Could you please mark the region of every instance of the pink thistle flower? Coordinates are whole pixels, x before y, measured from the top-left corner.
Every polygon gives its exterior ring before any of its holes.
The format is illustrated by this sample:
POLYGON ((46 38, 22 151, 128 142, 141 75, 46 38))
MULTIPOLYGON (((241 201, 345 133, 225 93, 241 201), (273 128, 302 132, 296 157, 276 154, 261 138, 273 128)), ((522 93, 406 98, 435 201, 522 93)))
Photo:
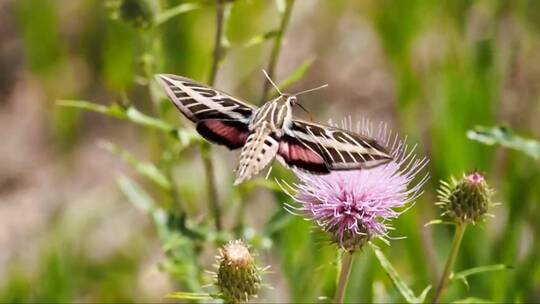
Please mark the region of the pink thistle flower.
MULTIPOLYGON (((406 210, 398 211, 408 205, 421 195, 421 188, 428 178, 427 174, 414 183, 416 177, 429 161, 425 158, 418 159, 414 153, 415 147, 409 149, 406 144, 395 135, 391 134, 385 126, 381 125, 376 135, 372 133, 371 123, 364 121, 357 125, 357 132, 374 138, 388 147, 394 160, 384 165, 373 168, 349 171, 334 171, 326 175, 312 175, 308 173, 296 170, 295 174, 301 182, 290 185, 283 182, 292 192, 282 187, 300 206, 286 205, 287 209, 294 214, 300 213, 308 219, 312 220, 331 236, 332 241, 344 249, 350 251, 358 249, 373 237, 378 237, 384 240, 388 239, 388 231, 393 228, 386 222, 397 217, 406 210)), ((347 129, 351 130, 350 119, 347 129)))

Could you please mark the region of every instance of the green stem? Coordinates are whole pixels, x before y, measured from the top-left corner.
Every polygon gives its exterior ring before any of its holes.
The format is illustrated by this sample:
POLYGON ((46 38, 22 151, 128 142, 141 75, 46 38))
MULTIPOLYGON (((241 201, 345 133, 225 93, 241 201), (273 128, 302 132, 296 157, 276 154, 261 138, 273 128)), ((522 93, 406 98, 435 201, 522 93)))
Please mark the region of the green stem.
MULTIPOLYGON (((155 62, 153 62, 155 53, 154 48, 154 39, 153 32, 141 32, 144 47, 143 56, 139 58, 143 64, 142 66, 143 74, 146 84, 151 102, 156 116, 162 118, 159 109, 159 98, 152 85, 154 70, 154 66, 155 62)), ((175 184, 172 188, 166 192, 170 199, 173 208, 178 208, 179 212, 183 212, 183 205, 178 192, 178 188, 175 184)), ((157 132, 157 138, 159 146, 159 151, 162 151, 167 144, 166 142, 166 138, 162 132, 157 132)), ((172 168, 168 163, 163 170, 167 178, 172 182, 174 181, 172 172, 172 168)), ((166 209, 172 208, 168 205, 167 204, 166 209)))
POLYGON ((213 58, 211 68, 211 72, 209 76, 208 85, 214 85, 217 74, 218 68, 223 54, 222 53, 223 49, 222 44, 223 33, 224 23, 224 0, 217 0, 216 21, 216 30, 214 40, 213 58))
POLYGON ((215 227, 218 232, 222 229, 221 216, 221 209, 219 204, 217 200, 217 191, 214 174, 214 166, 211 153, 211 148, 212 148, 208 142, 203 142, 200 146, 203 163, 205 175, 207 178, 207 185, 206 183, 208 194, 209 206, 212 211, 215 223, 215 227))
POLYGON ((448 284, 451 275, 453 271, 454 266, 464 234, 466 228, 466 224, 461 223, 456 225, 456 229, 455 231, 450 253, 446 264, 433 298, 432 303, 440 303, 441 298, 448 284))
MULTIPOLYGON (((283 14, 278 32, 274 39, 274 43, 271 52, 270 56, 270 60, 267 69, 267 73, 272 80, 274 78, 275 70, 281 49, 282 43, 282 38, 285 31, 289 22, 294 2, 294 0, 287 0, 285 10, 283 14)), ((265 103, 268 96, 268 92, 270 88, 270 83, 266 78, 265 80, 261 98, 261 104, 265 103)))
MULTIPOLYGON (((204 169, 207 180, 207 188, 209 204, 213 214, 216 230, 219 231, 222 229, 221 216, 221 211, 218 199, 216 183, 214 173, 214 166, 212 158, 211 147, 206 141, 201 147, 202 157, 204 169)), ((209 85, 213 85, 216 78, 219 65, 222 55, 222 44, 224 21, 224 0, 217 0, 216 21, 216 26, 215 39, 211 69, 208 81, 209 85)))
POLYGON ((335 298, 334 303, 343 303, 344 298, 347 285, 351 270, 353 259, 353 252, 346 251, 342 262, 341 269, 339 276, 338 284, 336 290, 335 298))

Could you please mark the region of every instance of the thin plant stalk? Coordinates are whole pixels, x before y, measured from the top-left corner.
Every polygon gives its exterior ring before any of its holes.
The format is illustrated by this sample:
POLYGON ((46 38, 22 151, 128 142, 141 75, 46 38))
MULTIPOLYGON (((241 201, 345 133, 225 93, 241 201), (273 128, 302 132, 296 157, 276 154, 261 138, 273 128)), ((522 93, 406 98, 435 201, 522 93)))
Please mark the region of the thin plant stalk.
POLYGON ((346 289, 348 282, 352 266, 353 258, 353 252, 345 251, 344 255, 339 276, 338 283, 336 290, 335 298, 334 303, 343 303, 344 298, 346 289))
POLYGON ((221 216, 221 209, 217 200, 217 189, 214 174, 214 164, 212 158, 212 148, 209 143, 203 142, 200 147, 204 170, 205 175, 207 178, 207 184, 206 184, 208 195, 209 205, 213 215, 215 223, 215 227, 218 232, 222 229, 221 216))
MULTIPOLYGON (((267 69, 268 76, 272 79, 274 78, 276 66, 278 61, 281 49, 283 36, 289 22, 294 2, 294 0, 287 0, 286 5, 277 34, 274 40, 270 56, 270 60, 268 64, 267 69)), ((269 90, 271 85, 269 81, 265 78, 261 99, 261 104, 267 100, 269 90)))
POLYGON ((432 301, 434 303, 440 303, 442 296, 445 291, 449 281, 451 275, 453 271, 454 266, 464 234, 466 228, 466 224, 462 223, 457 223, 456 227, 450 253, 446 264, 433 298, 432 301))
MULTIPOLYGON (((216 230, 219 231, 222 229, 221 210, 218 200, 217 189, 214 173, 214 166, 212 156, 212 148, 208 143, 204 142, 201 148, 204 170, 207 180, 206 186, 207 188, 209 204, 213 214, 216 230)), ((225 10, 225 4, 224 0, 217 0, 216 17, 216 26, 213 55, 211 69, 208 82, 209 85, 214 85, 218 70, 219 65, 222 57, 223 48, 222 44, 223 38, 223 34, 225 10)))
MULTIPOLYGON (((285 31, 289 22, 294 2, 294 0, 286 0, 286 6, 280 22, 278 33, 274 39, 269 61, 267 68, 267 72, 270 78, 273 79, 275 72, 276 67, 279 57, 282 44, 282 38, 285 31)), ((237 217, 237 222, 234 228, 239 231, 242 229, 244 222, 245 200, 240 199, 239 205, 240 204, 237 217)), ((263 85, 263 89, 261 94, 261 104, 265 102, 267 98, 268 92, 270 88, 270 82, 265 78, 263 85)))
POLYGON ((209 85, 214 85, 218 70, 219 65, 223 55, 223 47, 222 43, 223 39, 223 32, 225 17, 224 19, 225 13, 225 7, 224 0, 216 0, 217 4, 216 13, 216 30, 214 40, 214 47, 212 55, 213 57, 211 68, 211 70, 208 81, 209 85))
MULTIPOLYGON (((143 43, 144 47, 143 56, 140 58, 143 63, 143 75, 145 83, 155 114, 161 118, 161 114, 159 110, 159 98, 152 86, 154 67, 153 63, 155 51, 154 38, 154 32, 141 31, 140 33, 143 39, 143 43)), ((184 213, 183 206, 184 206, 180 198, 178 191, 178 187, 174 186, 167 191, 174 208, 178 208, 181 213, 184 213)), ((157 132, 157 139, 161 151, 166 144, 166 138, 162 132, 157 132)), ((172 167, 168 165, 164 169, 164 173, 169 180, 173 181, 172 167)), ((171 206, 167 206, 169 209, 171 206)))

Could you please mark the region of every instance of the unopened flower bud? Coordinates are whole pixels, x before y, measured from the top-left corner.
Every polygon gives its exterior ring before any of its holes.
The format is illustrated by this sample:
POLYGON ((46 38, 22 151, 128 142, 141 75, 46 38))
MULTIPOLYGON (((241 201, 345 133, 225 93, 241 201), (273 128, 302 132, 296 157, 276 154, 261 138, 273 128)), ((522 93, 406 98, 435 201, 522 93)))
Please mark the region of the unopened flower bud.
POLYGON ((146 28, 150 26, 153 20, 154 12, 152 7, 148 0, 109 0, 108 5, 112 10, 112 16, 125 22, 132 25, 137 28, 146 28))
POLYGON ((474 223, 482 219, 487 212, 490 205, 490 199, 492 192, 483 176, 479 172, 474 172, 465 176, 459 181, 454 180, 449 184, 444 182, 439 191, 439 197, 440 201, 438 204, 443 210, 442 216, 456 223, 474 223))
POLYGON ((217 286, 219 288, 221 297, 227 302, 238 303, 247 302, 252 297, 256 296, 260 289, 261 285, 261 269, 258 268, 247 246, 241 241, 232 241, 225 245, 220 249, 220 253, 218 257, 217 286))

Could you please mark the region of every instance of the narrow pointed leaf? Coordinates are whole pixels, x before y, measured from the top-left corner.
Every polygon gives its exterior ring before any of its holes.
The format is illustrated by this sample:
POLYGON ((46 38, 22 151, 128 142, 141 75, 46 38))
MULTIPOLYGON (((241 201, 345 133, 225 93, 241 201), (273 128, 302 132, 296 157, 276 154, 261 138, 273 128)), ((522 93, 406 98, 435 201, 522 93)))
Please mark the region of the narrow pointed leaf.
POLYGON ((86 101, 76 100, 59 100, 56 104, 60 106, 71 107, 89 111, 97 112, 103 114, 111 116, 122 119, 126 119, 127 116, 124 110, 119 106, 115 104, 108 106, 98 104, 86 101))
POLYGON ((271 218, 267 223, 264 228, 264 232, 263 234, 267 236, 271 236, 282 229, 287 225, 290 223, 293 218, 289 213, 282 208, 280 208, 271 218))
POLYGON ((175 138, 179 140, 182 149, 187 147, 194 143, 200 143, 204 141, 205 141, 195 130, 191 129, 187 130, 181 129, 176 129, 174 133, 175 138))
POLYGON ((482 273, 489 272, 498 271, 507 269, 511 269, 511 266, 503 264, 496 264, 494 265, 490 265, 471 268, 454 274, 451 277, 451 279, 463 280, 469 276, 482 273))
POLYGON ((273 30, 275 31, 271 31, 258 35, 257 35, 252 38, 242 46, 246 48, 251 47, 252 47, 262 43, 278 35, 279 31, 277 31, 273 30))
POLYGON ((269 179, 267 179, 260 177, 255 177, 257 178, 253 178, 242 185, 247 191, 251 191, 259 187, 267 188, 266 189, 274 191, 281 191, 281 189, 278 184, 274 181, 269 179))
POLYGON ((469 139, 477 141, 487 145, 500 145, 504 147, 520 151, 536 159, 540 157, 540 142, 536 140, 530 139, 514 134, 511 129, 502 126, 488 127, 478 126, 473 130, 469 130, 466 135, 469 139))
POLYGON ((128 107, 126 111, 127 118, 131 121, 141 125, 151 127, 165 131, 169 132, 174 130, 174 127, 167 123, 163 121, 144 114, 133 107, 128 107))
POLYGON ((416 297, 411 289, 407 285, 399 275, 380 249, 373 245, 371 247, 384 270, 389 277, 396 288, 405 299, 409 303, 420 303, 419 298, 416 297))
POLYGON ((99 113, 121 119, 128 120, 137 124, 140 125, 157 129, 169 132, 173 131, 175 128, 164 121, 154 118, 143 113, 131 106, 125 108, 117 104, 113 104, 109 106, 102 105, 86 101, 76 100, 59 100, 56 105, 76 108, 99 113))
POLYGON ((196 3, 184 3, 171 8, 167 9, 162 12, 155 17, 154 22, 154 26, 157 26, 181 14, 185 13, 201 8, 201 5, 196 3))
POLYGON ((155 208, 155 203, 151 196, 135 182, 129 178, 125 176, 121 176, 117 179, 117 183, 120 189, 129 200, 134 205, 139 209, 145 212, 150 212, 155 208))
POLYGON ((303 78, 306 73, 308 72, 311 67, 313 63, 315 58, 311 57, 307 59, 298 67, 286 78, 278 84, 278 86, 282 92, 286 91, 286 89, 294 84, 303 78))
POLYGON ((432 287, 431 285, 428 285, 422 292, 418 297, 417 299, 418 303, 424 303, 427 296, 432 287))
POLYGON ((214 298, 209 294, 207 293, 202 293, 182 292, 176 292, 169 294, 165 297, 172 299, 187 300, 210 300, 214 298))
POLYGON ((496 303, 495 301, 489 300, 474 297, 470 297, 468 298, 467 298, 459 300, 452 302, 453 303, 469 304, 486 303, 496 303))
POLYGON ((423 226, 426 227, 433 225, 455 225, 455 223, 447 221, 444 221, 440 219, 436 219, 428 222, 423 226))
POLYGON ((159 171, 159 170, 154 164, 140 161, 127 151, 109 142, 103 142, 99 145, 106 150, 120 157, 130 165, 140 174, 144 176, 149 179, 162 188, 166 190, 171 190, 171 184, 167 177, 159 171))

